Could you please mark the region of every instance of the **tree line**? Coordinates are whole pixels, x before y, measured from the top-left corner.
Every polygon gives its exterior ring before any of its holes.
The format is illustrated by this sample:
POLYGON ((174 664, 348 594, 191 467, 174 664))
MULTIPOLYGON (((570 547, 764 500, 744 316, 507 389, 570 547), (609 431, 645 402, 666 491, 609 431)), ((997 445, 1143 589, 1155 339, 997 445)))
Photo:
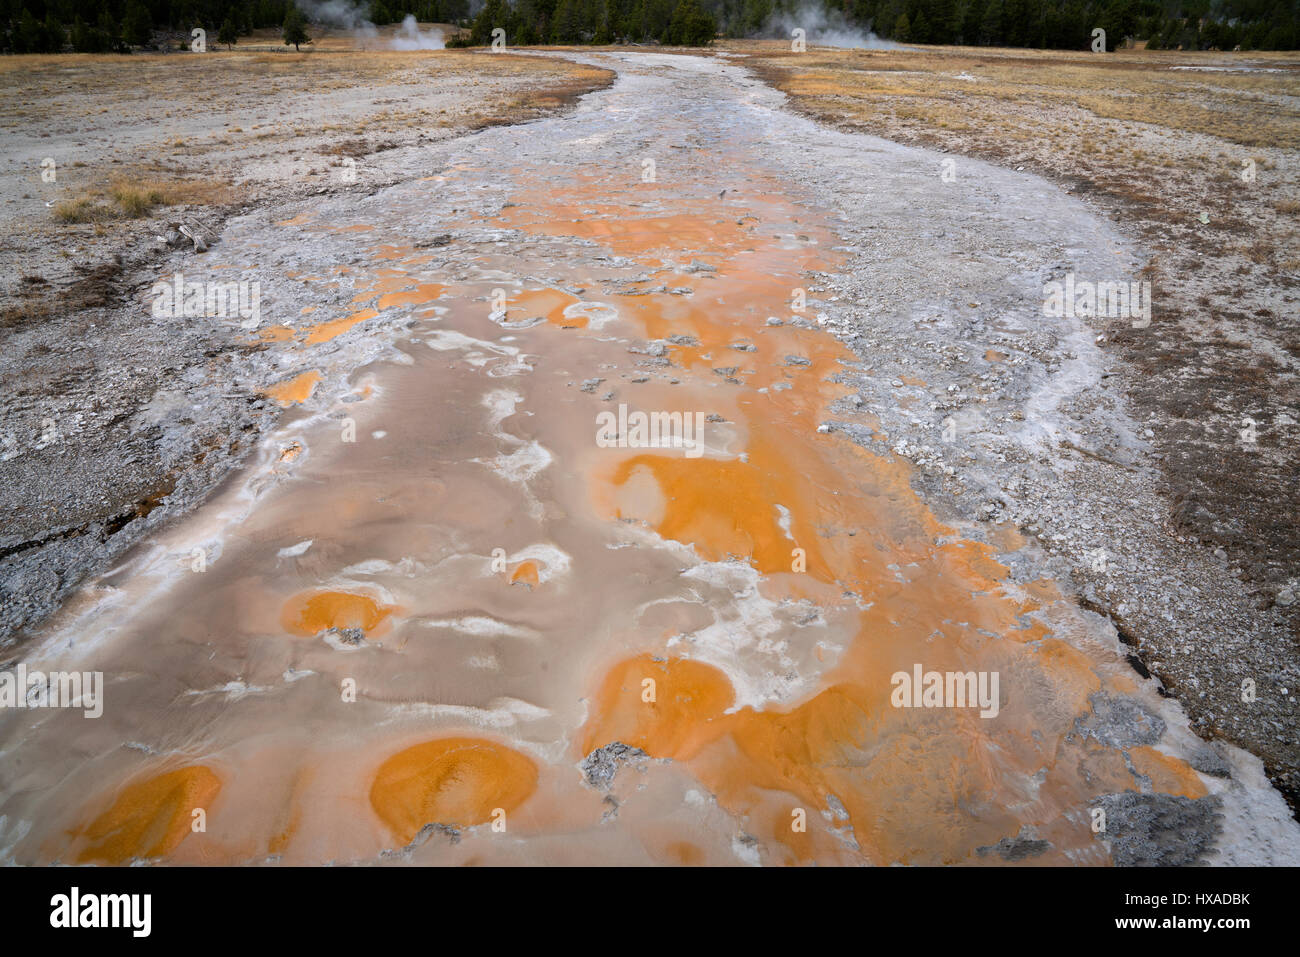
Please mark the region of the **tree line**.
MULTIPOLYGON (((717 34, 733 37, 788 35, 788 28, 829 15, 836 23, 900 42, 1075 49, 1089 49, 1094 28, 1104 29, 1109 49, 1131 37, 1155 49, 1284 50, 1300 48, 1300 0, 488 0, 475 12, 467 0, 370 0, 366 20, 381 26, 413 15, 421 22, 453 23, 467 28, 448 45, 485 45, 492 41, 494 29, 503 29, 509 45, 656 42, 677 45, 707 45, 717 34)), ((152 47, 160 30, 184 34, 200 26, 224 44, 259 28, 278 28, 306 43, 311 24, 296 25, 300 12, 291 0, 0 0, 0 50, 7 52, 124 52, 152 47)), ((808 22, 810 42, 816 40, 813 22, 808 22)))
MULTIPOLYGON (((837 7, 852 24, 869 24, 877 35, 900 42, 1089 50, 1094 28, 1104 29, 1108 50, 1130 38, 1145 41, 1149 49, 1288 50, 1300 46, 1300 0, 845 0, 837 7)), ((748 24, 765 22, 774 0, 723 0, 739 4, 742 36, 748 24)))
MULTIPOLYGON (((202 27, 222 44, 261 28, 289 29, 298 9, 292 0, 0 0, 0 51, 24 53, 73 52, 123 52, 154 47, 159 32, 189 34, 190 29, 202 27)), ((398 22, 412 14, 421 22, 469 23, 471 0, 372 0, 364 17, 378 26, 398 22)))
POLYGON ((712 42, 719 30, 718 20, 695 0, 513 0, 488 0, 472 22, 470 31, 449 44, 470 46, 491 43, 493 29, 504 29, 508 43, 523 45, 553 43, 564 44, 632 42, 657 42, 674 45, 701 46, 712 42))

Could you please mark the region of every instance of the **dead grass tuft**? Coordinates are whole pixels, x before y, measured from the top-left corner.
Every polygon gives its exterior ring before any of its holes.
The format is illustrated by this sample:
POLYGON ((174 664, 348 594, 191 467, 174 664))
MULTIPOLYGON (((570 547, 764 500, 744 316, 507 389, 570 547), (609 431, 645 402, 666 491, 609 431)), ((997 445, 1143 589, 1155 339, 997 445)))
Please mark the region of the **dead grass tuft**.
POLYGON ((54 216, 57 221, 68 224, 94 223, 97 227, 114 220, 146 218, 159 207, 189 205, 220 205, 233 200, 230 184, 212 180, 162 180, 119 175, 97 189, 89 190, 78 196, 58 203, 54 208, 54 216))

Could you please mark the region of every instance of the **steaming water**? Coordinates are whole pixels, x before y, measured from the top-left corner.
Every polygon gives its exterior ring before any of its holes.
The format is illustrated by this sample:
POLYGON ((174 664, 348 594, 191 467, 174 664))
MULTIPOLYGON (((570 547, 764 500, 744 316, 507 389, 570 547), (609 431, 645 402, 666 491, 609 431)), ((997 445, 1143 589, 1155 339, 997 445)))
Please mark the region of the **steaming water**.
POLYGON ((826 46, 840 48, 881 50, 902 48, 900 44, 879 37, 873 32, 850 22, 840 11, 827 9, 819 3, 809 3, 796 10, 774 13, 765 24, 761 32, 765 35, 792 38, 795 30, 803 30, 806 43, 811 46, 826 46))
POLYGON ((445 48, 443 32, 432 28, 425 32, 421 32, 415 17, 408 14, 404 19, 395 37, 389 42, 392 49, 402 51, 427 50, 438 50, 445 48))

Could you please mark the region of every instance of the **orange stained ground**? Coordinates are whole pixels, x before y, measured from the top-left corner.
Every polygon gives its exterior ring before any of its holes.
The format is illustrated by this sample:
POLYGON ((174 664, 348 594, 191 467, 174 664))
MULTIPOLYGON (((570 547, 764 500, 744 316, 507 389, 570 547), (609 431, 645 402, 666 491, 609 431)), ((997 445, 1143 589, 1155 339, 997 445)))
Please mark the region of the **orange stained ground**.
POLYGON ((422 283, 412 289, 389 293, 380 297, 377 304, 380 310, 402 305, 420 305, 435 301, 442 295, 446 287, 440 284, 432 283, 422 283))
POLYGON ((540 577, 538 563, 530 559, 519 563, 512 573, 510 579, 512 584, 518 583, 526 585, 531 588, 539 585, 540 577))
POLYGON ((281 325, 276 325, 258 330, 258 338, 264 341, 271 342, 287 342, 293 338, 295 330, 290 327, 281 325))
MULTIPOLYGON (((730 711, 734 693, 724 672, 696 660, 657 657, 654 649, 614 665, 601 679, 575 757, 616 740, 688 764, 724 807, 742 815, 768 847, 783 847, 789 863, 817 859, 954 863, 1030 824, 1057 849, 1042 862, 1061 863, 1065 852, 1100 854, 1080 812, 1097 793, 1137 788, 1120 752, 1069 738, 1074 717, 1090 710, 1089 696, 1103 686, 1093 661, 1036 622, 1017 617, 1038 604, 1006 595, 1007 572, 989 545, 967 542, 934 543, 948 533, 910 490, 905 463, 885 461, 813 430, 843 389, 825 380, 853 357, 828 334, 763 323, 764 316, 790 317, 788 300, 807 270, 825 268, 826 258, 817 248, 775 249, 772 241, 710 211, 577 222, 577 205, 509 209, 507 219, 524 230, 600 240, 615 253, 654 267, 664 250, 709 249, 724 253, 708 280, 672 273, 666 282, 693 286, 695 295, 684 301, 663 296, 621 298, 619 310, 641 321, 649 338, 689 334, 699 343, 670 350, 675 365, 759 386, 797 378, 796 388, 758 396, 746 389, 735 398, 748 438, 746 460, 643 452, 626 455, 592 479, 594 504, 608 517, 646 519, 663 537, 691 545, 707 561, 738 557, 768 576, 767 587, 793 594, 792 548, 804 549, 808 578, 840 584, 868 606, 859 614, 860 630, 819 693, 794 708, 730 711), (987 721, 971 710, 894 708, 890 676, 917 663, 929 670, 997 670, 1003 677, 999 717, 987 721), (846 812, 852 838, 837 838, 821 827, 792 828, 792 814, 827 814, 833 797, 846 812), (622 494, 650 475, 658 495, 622 494), (789 510, 784 529, 774 506, 789 510)), ((1135 749, 1129 756, 1159 791, 1196 796, 1205 791, 1186 763, 1151 749, 1135 749)), ((1053 589, 1040 583, 1032 590, 1050 601, 1053 589)), ((1004 532, 1000 545, 1020 544, 1004 532)))
POLYGON ((315 370, 310 370, 292 378, 273 385, 266 389, 265 393, 282 407, 286 407, 304 402, 310 397, 316 386, 321 380, 321 374, 315 370))
POLYGON ((300 636, 313 636, 327 629, 359 628, 368 634, 378 628, 394 609, 380 604, 367 595, 332 591, 307 592, 296 596, 285 605, 281 616, 283 625, 287 631, 300 636))
POLYGON ((435 822, 461 828, 490 822, 498 810, 508 815, 534 792, 538 778, 537 764, 520 752, 486 739, 453 737, 429 741, 406 749, 387 759, 377 770, 370 791, 371 806, 402 844, 409 843, 426 824, 435 822))
POLYGON ((125 787, 112 805, 79 833, 78 837, 86 842, 77 859, 79 863, 123 864, 133 859, 159 857, 172 853, 192 831, 193 811, 198 807, 208 811, 221 789, 221 779, 207 767, 199 765, 177 769, 138 781, 125 787))
POLYGON ((307 345, 314 345, 329 341, 346 332, 354 326, 378 315, 378 311, 374 309, 365 309, 351 315, 328 321, 319 324, 308 334, 305 340, 307 345))
POLYGON ((584 316, 565 317, 564 310, 568 307, 582 301, 579 297, 558 290, 546 288, 534 290, 525 290, 506 300, 506 322, 518 321, 541 315, 552 325, 586 327, 589 320, 584 316))
MULTIPOLYGON (((446 290, 445 285, 434 283, 413 283, 407 275, 399 270, 379 270, 377 280, 361 285, 361 292, 354 298, 354 302, 364 302, 378 296, 375 307, 362 309, 354 313, 295 329, 284 325, 271 326, 258 330, 256 337, 262 341, 278 343, 299 340, 308 347, 329 342, 388 309, 408 305, 424 305, 438 300, 446 290)), ((267 392, 283 405, 305 401, 310 395, 310 388, 303 392, 307 384, 296 379, 274 387, 267 392)), ((315 307, 304 307, 301 314, 305 315, 315 311, 315 307)), ((304 277, 311 281, 320 281, 321 277, 304 277)))

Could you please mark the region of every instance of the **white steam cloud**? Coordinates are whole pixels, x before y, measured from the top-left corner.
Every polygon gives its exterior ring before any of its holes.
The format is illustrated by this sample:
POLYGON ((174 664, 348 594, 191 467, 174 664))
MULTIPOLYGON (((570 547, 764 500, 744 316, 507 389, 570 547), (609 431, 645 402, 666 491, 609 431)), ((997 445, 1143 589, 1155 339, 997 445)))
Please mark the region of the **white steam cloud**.
POLYGON ((380 37, 378 28, 369 20, 370 4, 364 0, 295 0, 297 6, 311 22, 348 30, 357 37, 362 47, 368 49, 388 49, 402 51, 445 49, 444 34, 436 28, 422 33, 414 15, 406 16, 394 37, 386 42, 380 37))
POLYGON ((404 19, 396 35, 390 42, 390 48, 396 50, 440 50, 445 48, 443 31, 433 28, 422 34, 414 15, 408 15, 404 19))
POLYGON ((370 6, 368 2, 355 2, 355 0, 296 0, 296 5, 310 21, 344 29, 355 30, 367 26, 373 30, 374 26, 369 21, 370 6))
POLYGON ((872 32, 848 21, 839 10, 828 11, 818 3, 806 3, 794 11, 784 11, 772 14, 762 30, 767 35, 775 34, 790 39, 793 29, 800 28, 805 31, 807 45, 862 49, 901 49, 900 45, 879 37, 872 32))

